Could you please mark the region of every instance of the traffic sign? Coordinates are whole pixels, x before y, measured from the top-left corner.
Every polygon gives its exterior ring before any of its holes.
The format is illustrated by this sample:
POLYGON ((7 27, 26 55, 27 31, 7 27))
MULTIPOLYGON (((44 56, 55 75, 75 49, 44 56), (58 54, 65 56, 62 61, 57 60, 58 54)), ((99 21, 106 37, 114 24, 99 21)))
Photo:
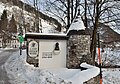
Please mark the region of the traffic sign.
POLYGON ((21 35, 19 35, 18 38, 20 43, 24 42, 24 37, 21 35))

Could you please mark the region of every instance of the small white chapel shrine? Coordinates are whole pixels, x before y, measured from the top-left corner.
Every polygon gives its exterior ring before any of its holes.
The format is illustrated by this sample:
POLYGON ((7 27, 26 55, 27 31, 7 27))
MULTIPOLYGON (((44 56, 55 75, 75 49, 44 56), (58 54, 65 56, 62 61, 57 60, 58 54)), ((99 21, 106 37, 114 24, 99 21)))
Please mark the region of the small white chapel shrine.
POLYGON ((35 65, 36 66, 37 66, 44 69, 45 68, 62 68, 60 67, 65 68, 66 66, 66 59, 67 41, 68 37, 64 34, 51 34, 35 33, 27 33, 26 36, 28 45, 27 52, 28 52, 27 61, 28 62, 35 65))
POLYGON ((35 66, 39 67, 44 69, 45 68, 79 68, 79 67, 82 62, 86 62, 89 63, 90 61, 90 35, 86 30, 83 22, 80 15, 78 15, 73 21, 73 22, 70 27, 66 34, 54 34, 36 33, 27 33, 25 36, 25 38, 27 42, 28 47, 27 48, 27 62, 34 65, 35 66))

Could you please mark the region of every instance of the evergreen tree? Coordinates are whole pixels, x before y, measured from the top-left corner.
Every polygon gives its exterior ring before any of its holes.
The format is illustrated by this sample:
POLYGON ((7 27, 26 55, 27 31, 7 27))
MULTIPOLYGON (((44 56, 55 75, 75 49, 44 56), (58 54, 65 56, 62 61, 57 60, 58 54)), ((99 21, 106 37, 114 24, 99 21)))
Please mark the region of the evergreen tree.
POLYGON ((2 15, 1 16, 1 29, 6 31, 7 29, 8 21, 7 16, 7 12, 8 11, 4 10, 2 15))
POLYGON ((11 19, 8 25, 8 29, 10 33, 17 33, 17 27, 16 22, 13 14, 11 18, 11 19))
POLYGON ((2 42, 2 46, 5 47, 6 47, 6 42, 8 38, 8 36, 6 34, 8 22, 7 16, 7 12, 8 11, 4 10, 2 16, 1 14, 0 26, 1 32, 2 42))
POLYGON ((1 20, 7 19, 7 11, 5 10, 3 10, 3 14, 1 16, 1 20))

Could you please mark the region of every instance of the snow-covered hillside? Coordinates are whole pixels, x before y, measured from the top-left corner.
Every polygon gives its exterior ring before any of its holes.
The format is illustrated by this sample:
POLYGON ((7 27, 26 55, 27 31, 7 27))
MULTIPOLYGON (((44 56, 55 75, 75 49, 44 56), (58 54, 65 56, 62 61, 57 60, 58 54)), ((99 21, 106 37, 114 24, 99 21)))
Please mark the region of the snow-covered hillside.
MULTIPOLYGON (((23 26, 24 25, 26 25, 26 30, 24 27, 23 29, 25 33, 25 29, 27 33, 28 32, 32 31, 32 30, 34 26, 35 18, 35 14, 31 13, 28 12, 23 9, 23 10, 17 6, 14 6, 10 4, 9 3, 5 4, 1 2, 0 3, 0 17, 2 15, 3 11, 3 10, 7 10, 7 14, 8 18, 9 21, 13 14, 14 16, 18 27, 19 29, 19 24, 23 26)), ((49 33, 47 32, 52 33, 57 33, 56 29, 55 31, 56 25, 54 24, 52 24, 49 22, 40 18, 41 21, 38 23, 40 23, 39 27, 42 31, 44 33, 49 33)))

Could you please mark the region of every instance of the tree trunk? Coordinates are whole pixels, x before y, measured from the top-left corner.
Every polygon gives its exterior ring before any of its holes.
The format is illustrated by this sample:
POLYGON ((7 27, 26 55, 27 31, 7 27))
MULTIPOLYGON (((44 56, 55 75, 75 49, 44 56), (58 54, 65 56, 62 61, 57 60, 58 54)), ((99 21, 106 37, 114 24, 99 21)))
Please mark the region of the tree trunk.
POLYGON ((71 0, 71 22, 72 22, 74 18, 73 15, 74 8, 73 4, 73 0, 71 0))
POLYGON ((70 0, 67 0, 68 7, 67 10, 68 11, 67 14, 67 30, 70 26, 70 0))
POLYGON ((99 20, 98 22, 99 18, 99 0, 96 0, 96 13, 94 14, 96 14, 95 18, 95 22, 92 36, 92 40, 90 49, 93 63, 93 66, 95 64, 95 60, 96 52, 96 43, 97 45, 96 41, 96 37, 98 26, 98 24, 99 20))
POLYGON ((88 28, 87 25, 87 0, 85 0, 85 27, 88 28))

